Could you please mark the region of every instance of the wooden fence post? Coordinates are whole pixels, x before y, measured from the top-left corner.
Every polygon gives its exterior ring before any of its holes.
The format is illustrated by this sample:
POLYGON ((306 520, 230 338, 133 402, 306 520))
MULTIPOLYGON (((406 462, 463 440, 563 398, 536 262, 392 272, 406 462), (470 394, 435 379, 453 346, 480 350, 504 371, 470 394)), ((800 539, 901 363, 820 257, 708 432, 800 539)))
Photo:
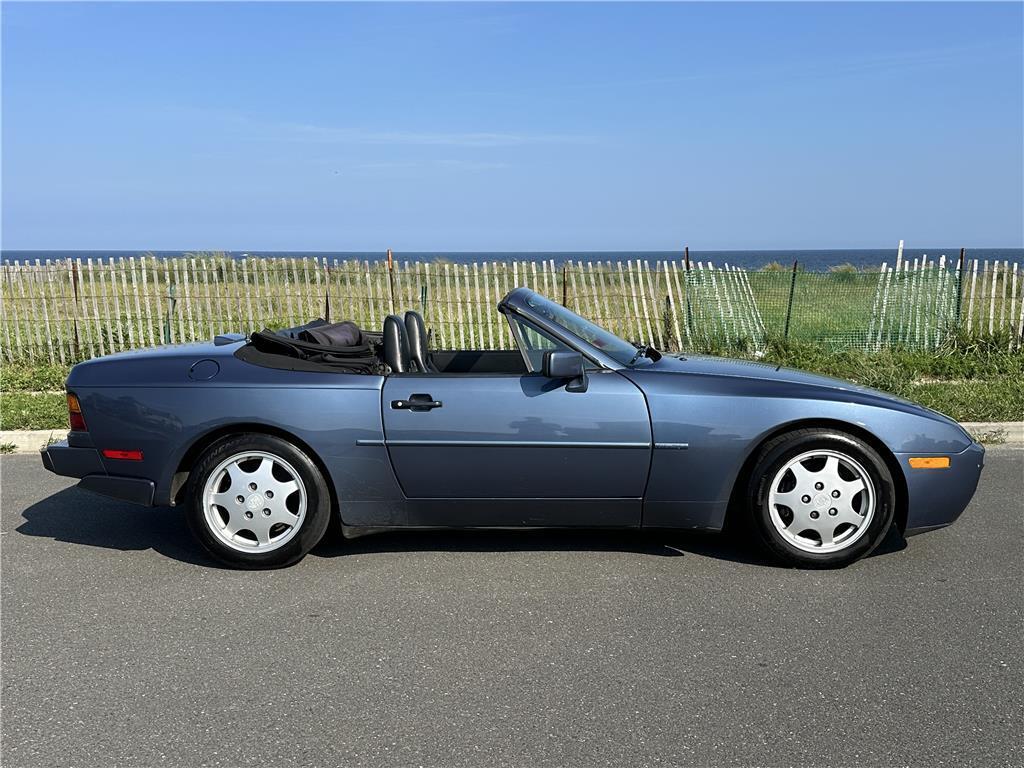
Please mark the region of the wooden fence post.
POLYGON ((875 296, 873 301, 867 336, 869 345, 874 338, 875 330, 879 317, 879 311, 885 275, 886 263, 883 262, 879 275, 878 283, 876 287, 875 296))
POLYGON ((641 259, 636 259, 637 271, 637 282, 639 290, 638 295, 640 303, 641 312, 646 330, 647 336, 645 343, 650 345, 654 345, 658 343, 653 330, 656 325, 656 319, 653 328, 648 310, 646 298, 647 292, 644 278, 645 264, 641 259))
MULTIPOLYGON (((685 269, 684 273, 683 290, 685 294, 686 318, 685 316, 686 332, 688 342, 692 337, 692 329, 693 321, 690 291, 691 262, 688 245, 684 247, 684 265, 685 269)), ((672 268, 675 269, 674 263, 672 268)))
POLYGON ((78 262, 69 257, 68 262, 72 288, 73 314, 74 353, 76 360, 82 359, 82 350, 80 338, 79 323, 80 310, 79 279, 79 273, 78 262))
MULTIPOLYGON (((486 299, 482 298, 480 282, 479 264, 473 261, 472 268, 473 273, 474 299, 476 307, 477 332, 480 348, 485 348, 483 315, 486 299)), ((489 310, 486 315, 490 316, 491 312, 489 310)))
MULTIPOLYGON (((138 319, 138 335, 140 347, 145 345, 145 321, 143 314, 142 304, 140 295, 142 291, 139 286, 139 281, 136 275, 136 267, 135 258, 133 255, 130 260, 132 291, 137 319, 138 319)), ((144 275, 144 265, 140 264, 143 273, 144 275)), ((148 318, 148 306, 145 314, 148 318)))
MULTIPOLYGON (((302 292, 304 300, 304 316, 301 321, 306 322, 315 318, 318 302, 316 298, 318 291, 314 292, 312 289, 312 282, 309 275, 309 257, 305 256, 301 257, 303 287, 302 292)), ((314 274, 319 278, 319 273, 314 267, 314 274)), ((317 280, 317 288, 319 288, 319 280, 317 280)))
MULTIPOLYGON (((222 324, 219 320, 215 321, 211 296, 212 291, 215 290, 216 282, 215 276, 211 274, 211 263, 204 257, 198 265, 202 275, 202 289, 205 294, 205 307, 207 315, 207 323, 202 334, 209 340, 214 339, 223 328, 222 324)), ((229 329, 231 319, 229 313, 229 329)))
POLYGON ((447 349, 455 349, 454 307, 452 301, 451 277, 450 272, 450 264, 444 263, 444 280, 446 305, 447 333, 446 341, 448 345, 447 349))
POLYGON ((280 267, 280 274, 279 281, 274 281, 283 285, 284 297, 284 301, 283 305, 286 309, 285 321, 287 325, 298 324, 296 320, 301 312, 301 308, 297 313, 295 306, 295 284, 294 276, 290 282, 289 277, 289 266, 290 258, 284 257, 278 260, 280 267))
MULTIPOLYGON (((464 298, 466 294, 463 290, 460 278, 461 269, 459 264, 452 264, 454 288, 455 286, 455 297, 456 321, 458 325, 459 349, 467 349, 465 341, 466 337, 465 332, 464 311, 463 313, 464 298)), ((469 338, 472 340, 472 333, 469 338)))
POLYGON ((19 298, 16 292, 16 283, 20 288, 22 264, 18 262, 10 265, 5 265, 4 269, 8 285, 9 293, 8 298, 5 302, 5 308, 8 304, 11 308, 14 331, 14 345, 18 353, 14 356, 9 349, 10 360, 20 358, 32 349, 30 339, 23 341, 22 336, 22 319, 24 304, 19 307, 19 298))
MULTIPOLYGON (((122 256, 119 260, 119 266, 121 274, 121 291, 124 295, 125 308, 124 315, 127 321, 128 349, 135 348, 133 321, 131 310, 131 299, 129 296, 127 274, 125 267, 125 260, 122 256)), ((121 340, 122 348, 124 348, 123 334, 121 340)), ((119 322, 121 316, 119 312, 119 322)))
POLYGON ((1000 307, 998 328, 1002 331, 1005 327, 1006 311, 1007 284, 1009 280, 1010 269, 1008 260, 1004 260, 1003 267, 1003 275, 1000 290, 1000 307))
POLYGON ((877 334, 872 336, 869 343, 874 339, 876 340, 873 346, 876 350, 881 348, 888 308, 889 290, 891 279, 892 271, 887 269, 887 263, 883 262, 881 269, 880 282, 880 286, 881 294, 879 306, 879 315, 877 325, 877 334))
POLYGON ((331 272, 330 264, 328 258, 324 256, 323 260, 324 280, 324 318, 326 322, 330 322, 331 311, 330 300, 331 272))
POLYGON ((957 280, 956 278, 957 292, 955 310, 955 324, 958 331, 960 327, 962 307, 963 291, 963 278, 965 262, 965 257, 966 249, 961 246, 957 267, 957 280))
MULTIPOLYGON (((666 281, 667 293, 667 300, 670 311, 676 346, 676 350, 681 350, 683 343, 678 320, 678 309, 673 297, 672 280, 669 268, 669 260, 664 261, 664 272, 666 281)), ((668 328, 666 324, 666 336, 668 333, 668 328)))
POLYGON ((993 262, 992 275, 990 289, 989 327, 988 327, 990 335, 994 333, 995 303, 996 299, 996 288, 999 271, 999 262, 997 258, 993 262))
POLYGON ((794 260, 792 268, 791 281, 784 327, 784 333, 783 338, 787 340, 790 326, 797 274, 798 265, 798 261, 794 260))
POLYGON ((1015 341, 1015 344, 1018 348, 1024 345, 1024 288, 1021 291, 1021 302, 1019 306, 1018 325, 1015 341))
POLYGON ((1014 336, 1013 332, 1014 326, 1015 312, 1017 304, 1016 300, 1017 294, 1018 272, 1018 263, 1015 262, 1013 266, 1011 294, 1010 302, 1009 317, 1010 343, 1008 348, 1012 351, 1014 344, 1014 336))
POLYGON ((389 275, 390 297, 390 302, 391 314, 395 314, 396 310, 395 295, 395 282, 394 267, 392 249, 388 248, 386 253, 387 263, 387 267, 389 275))
POLYGON ((967 322, 967 331, 969 334, 972 328, 974 311, 974 302, 978 271, 978 258, 973 259, 973 267, 968 301, 967 322))
POLYGON ((9 295, 9 289, 10 285, 9 281, 10 267, 7 263, 0 265, 0 272, 2 272, 2 281, 6 289, 5 295, 8 296, 0 304, 5 310, 4 316, 2 324, 4 337, 4 342, 3 347, 0 351, 0 359, 14 360, 16 349, 12 346, 11 335, 11 330, 13 314, 8 318, 6 311, 10 300, 9 295))

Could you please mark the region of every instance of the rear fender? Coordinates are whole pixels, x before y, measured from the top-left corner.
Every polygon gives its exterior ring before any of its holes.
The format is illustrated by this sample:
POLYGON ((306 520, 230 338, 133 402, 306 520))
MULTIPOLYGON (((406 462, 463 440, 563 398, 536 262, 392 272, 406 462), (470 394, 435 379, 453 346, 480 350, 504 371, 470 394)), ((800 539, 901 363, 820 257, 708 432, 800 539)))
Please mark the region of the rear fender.
MULTIPOLYGON (((393 511, 393 502, 402 498, 383 444, 380 410, 380 390, 376 388, 197 386, 76 388, 95 447, 143 450, 143 462, 103 459, 108 473, 152 479, 156 485, 155 504, 171 504, 179 497, 188 469, 204 449, 221 437, 246 431, 264 431, 291 439, 317 461, 333 489, 341 513, 347 524, 350 512, 356 525, 360 523, 360 504, 386 502, 393 511)), ((377 525, 376 508, 370 514, 377 525)))

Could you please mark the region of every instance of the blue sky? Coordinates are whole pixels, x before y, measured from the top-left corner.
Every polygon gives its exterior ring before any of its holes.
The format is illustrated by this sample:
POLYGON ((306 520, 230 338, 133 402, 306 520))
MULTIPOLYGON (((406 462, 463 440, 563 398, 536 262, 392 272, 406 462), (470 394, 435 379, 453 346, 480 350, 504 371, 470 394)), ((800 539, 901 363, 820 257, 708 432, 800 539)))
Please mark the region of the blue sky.
POLYGON ((1024 13, 1022 4, 268 4, 3 4, 2 246, 7 249, 472 250, 621 250, 886 247, 903 237, 910 246, 1020 247, 1024 242, 1024 13))

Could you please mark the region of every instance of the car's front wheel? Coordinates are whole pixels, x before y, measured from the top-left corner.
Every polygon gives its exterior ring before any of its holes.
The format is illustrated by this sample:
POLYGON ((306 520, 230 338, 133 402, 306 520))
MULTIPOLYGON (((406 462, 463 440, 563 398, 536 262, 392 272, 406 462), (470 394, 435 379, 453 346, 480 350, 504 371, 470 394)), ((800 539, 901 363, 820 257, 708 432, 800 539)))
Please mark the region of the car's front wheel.
POLYGON ((868 554, 884 539, 893 522, 895 497, 892 476, 885 462, 875 449, 859 438, 841 431, 825 429, 802 429, 783 435, 767 443, 761 451, 751 478, 750 501, 754 526, 760 539, 771 552, 784 561, 801 567, 827 568, 844 566, 868 554))
POLYGON ((187 519, 190 529, 207 551, 218 560, 233 567, 253 569, 281 567, 297 562, 322 538, 330 518, 330 494, 322 474, 312 460, 296 446, 278 437, 253 432, 224 439, 210 446, 197 461, 189 476, 187 519))

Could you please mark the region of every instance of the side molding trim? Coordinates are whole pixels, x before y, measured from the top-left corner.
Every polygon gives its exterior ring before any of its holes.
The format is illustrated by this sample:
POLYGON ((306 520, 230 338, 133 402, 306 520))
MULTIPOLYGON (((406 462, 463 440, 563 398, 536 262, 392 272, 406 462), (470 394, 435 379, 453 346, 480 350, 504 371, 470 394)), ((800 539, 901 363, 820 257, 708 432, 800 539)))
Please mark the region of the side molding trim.
POLYGON ((584 448, 607 449, 650 449, 652 444, 644 442, 611 442, 589 441, 511 441, 489 440, 357 440, 355 445, 362 446, 427 447, 433 446, 440 447, 497 447, 501 448, 516 447, 545 448, 584 448))

